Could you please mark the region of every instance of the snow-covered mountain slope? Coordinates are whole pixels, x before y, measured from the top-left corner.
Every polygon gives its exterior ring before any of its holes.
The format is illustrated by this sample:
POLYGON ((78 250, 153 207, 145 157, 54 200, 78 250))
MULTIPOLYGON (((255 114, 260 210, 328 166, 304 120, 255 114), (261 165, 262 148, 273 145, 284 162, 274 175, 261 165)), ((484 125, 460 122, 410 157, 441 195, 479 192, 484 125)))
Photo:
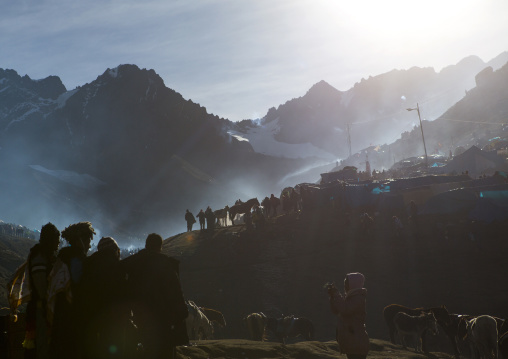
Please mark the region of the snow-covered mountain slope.
POLYGON ((245 132, 237 130, 229 130, 228 133, 240 141, 248 141, 253 148, 255 152, 276 157, 295 158, 304 158, 315 157, 328 162, 337 159, 334 155, 315 146, 310 143, 292 144, 280 142, 275 139, 275 135, 279 132, 280 128, 278 118, 276 120, 263 124, 248 128, 245 132))

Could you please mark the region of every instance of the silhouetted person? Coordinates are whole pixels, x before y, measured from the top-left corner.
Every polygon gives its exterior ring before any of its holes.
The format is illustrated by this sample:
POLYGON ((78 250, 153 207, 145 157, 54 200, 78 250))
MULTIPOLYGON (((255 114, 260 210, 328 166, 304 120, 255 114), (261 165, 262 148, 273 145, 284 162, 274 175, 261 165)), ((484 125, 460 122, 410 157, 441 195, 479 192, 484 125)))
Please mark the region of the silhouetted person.
POLYGON ((187 307, 184 299, 179 277, 179 262, 161 253, 162 247, 162 236, 153 233, 148 235, 144 249, 122 261, 128 277, 128 283, 129 297, 132 302, 132 309, 134 313, 134 320, 138 328, 144 351, 144 357, 148 359, 155 359, 159 358, 170 359, 176 357, 175 348, 179 345, 188 345, 188 339, 185 324, 185 319, 188 315, 187 307))
POLYGON ((265 213, 266 217, 268 218, 270 215, 271 206, 270 199, 269 197, 265 197, 262 201, 261 204, 263 206, 265 213))
POLYGON ((185 219, 187 223, 187 230, 188 232, 192 231, 192 227, 196 220, 193 214, 187 209, 185 215, 185 219))
POLYGON ((41 228, 39 243, 32 247, 27 260, 29 268, 29 281, 31 289, 31 296, 26 309, 26 335, 23 345, 25 349, 25 358, 33 358, 42 359, 49 358, 49 330, 46 319, 47 311, 46 312, 47 294, 49 275, 56 260, 56 256, 60 240, 60 232, 52 223, 48 223, 41 228))
POLYGON ((205 228, 206 215, 205 214, 203 210, 201 209, 197 216, 199 220, 200 228, 200 230, 204 230, 205 228))
POLYGON ((329 286, 328 291, 331 310, 337 317, 336 339, 339 345, 340 352, 346 355, 348 359, 362 359, 366 358, 369 351, 369 338, 365 329, 366 311, 366 298, 367 290, 363 287, 365 279, 362 273, 351 273, 346 275, 344 282, 344 287, 345 293, 343 296, 335 286, 329 286))
POLYGON ((86 319, 80 314, 81 284, 83 269, 83 264, 90 246, 95 231, 90 222, 81 222, 71 225, 63 230, 61 236, 70 244, 59 251, 57 259, 50 275, 50 288, 48 294, 48 309, 52 321, 50 347, 50 359, 82 358, 84 339, 83 323, 86 319))
POLYGON ((215 221, 216 219, 214 214, 211 208, 208 206, 205 212, 206 221, 208 230, 213 230, 215 226, 215 221))
POLYGON ((254 224, 256 230, 258 230, 264 227, 265 223, 265 218, 259 206, 256 206, 252 214, 252 221, 254 224))
POLYGON ((290 194, 290 205, 293 212, 297 213, 298 211, 298 209, 299 195, 294 188, 292 188, 290 194))
POLYGON ((274 194, 271 194, 270 199, 271 206, 270 206, 272 210, 272 215, 274 218, 277 214, 277 208, 280 204, 280 199, 274 196, 274 194))
POLYGON ((129 332, 130 309, 125 299, 127 294, 126 280, 120 264, 120 249, 116 241, 110 237, 102 237, 98 244, 97 251, 85 259, 82 283, 82 298, 81 302, 82 314, 86 319, 84 323, 86 358, 92 359, 113 358, 126 358, 134 354, 135 346, 129 332))

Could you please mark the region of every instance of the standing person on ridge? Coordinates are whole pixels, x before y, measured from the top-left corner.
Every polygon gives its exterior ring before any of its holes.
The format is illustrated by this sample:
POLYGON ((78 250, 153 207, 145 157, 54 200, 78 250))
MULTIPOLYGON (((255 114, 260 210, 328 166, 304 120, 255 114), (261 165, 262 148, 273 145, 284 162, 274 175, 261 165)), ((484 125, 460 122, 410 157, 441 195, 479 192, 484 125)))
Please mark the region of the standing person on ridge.
POLYGON ((344 281, 344 285, 345 295, 342 295, 334 285, 328 285, 328 291, 331 311, 337 316, 337 322, 336 339, 339 345, 340 352, 346 355, 348 359, 365 359, 369 351, 369 338, 365 328, 366 310, 366 300, 367 290, 363 288, 365 277, 360 273, 348 273, 344 281))
POLYGON ((202 232, 205 228, 206 216, 203 210, 201 209, 199 213, 197 214, 198 220, 199 218, 200 229, 202 232))
POLYGON ((215 221, 216 219, 214 214, 211 208, 208 206, 205 212, 206 222, 207 226, 207 230, 212 230, 213 232, 215 225, 215 221))
POLYGON ((192 227, 196 220, 193 214, 187 209, 185 215, 185 219, 187 223, 187 230, 188 232, 192 231, 192 227))
POLYGON ((40 238, 39 243, 32 247, 29 254, 27 262, 29 267, 29 282, 32 289, 31 296, 26 309, 26 334, 23 346, 25 349, 25 358, 49 359, 49 330, 46 319, 46 311, 48 280, 49 275, 56 260, 56 256, 60 240, 60 231, 52 223, 48 223, 41 228, 40 238))

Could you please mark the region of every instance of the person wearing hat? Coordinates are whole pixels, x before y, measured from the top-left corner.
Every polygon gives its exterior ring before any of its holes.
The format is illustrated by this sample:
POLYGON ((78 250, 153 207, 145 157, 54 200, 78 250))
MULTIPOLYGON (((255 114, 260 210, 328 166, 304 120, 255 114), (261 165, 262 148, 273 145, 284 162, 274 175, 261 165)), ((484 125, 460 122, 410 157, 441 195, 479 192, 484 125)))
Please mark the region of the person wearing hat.
POLYGON ((54 266, 50 274, 48 294, 48 319, 51 326, 50 353, 49 357, 53 359, 79 358, 79 342, 78 338, 83 318, 79 315, 80 299, 81 294, 80 288, 83 271, 83 265, 95 231, 90 222, 79 222, 69 226, 62 231, 61 236, 68 242, 69 246, 62 248, 59 252, 54 266))
POLYGON ((364 274, 359 273, 348 273, 344 281, 344 287, 345 293, 343 296, 334 285, 328 286, 328 291, 331 310, 337 317, 337 322, 336 339, 339 345, 340 352, 346 355, 348 359, 362 359, 366 358, 369 351, 369 338, 365 328, 366 312, 366 298, 367 290, 363 287, 365 280, 364 274))
POLYGON ((126 291, 126 280, 120 265, 120 247, 113 237, 102 237, 97 246, 97 251, 87 258, 84 263, 82 285, 82 294, 80 298, 81 315, 84 319, 83 349, 85 353, 85 358, 105 358, 111 356, 125 358, 127 354, 127 341, 125 335, 129 323, 130 311, 125 301, 126 291))

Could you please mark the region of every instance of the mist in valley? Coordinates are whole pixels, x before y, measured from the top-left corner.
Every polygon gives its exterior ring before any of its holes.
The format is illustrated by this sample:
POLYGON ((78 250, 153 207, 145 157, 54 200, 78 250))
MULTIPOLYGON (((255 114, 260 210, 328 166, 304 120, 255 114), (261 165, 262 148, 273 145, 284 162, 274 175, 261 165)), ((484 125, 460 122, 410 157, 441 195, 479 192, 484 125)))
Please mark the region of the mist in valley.
POLYGON ((321 160, 307 161, 300 168, 291 163, 291 172, 287 173, 275 167, 271 173, 254 167, 250 170, 240 171, 225 167, 216 178, 211 179, 201 176, 190 176, 195 183, 195 188, 170 188, 166 193, 156 190, 157 198, 151 194, 155 187, 178 169, 173 163, 169 170, 163 169, 169 165, 161 163, 161 174, 154 173, 147 182, 139 183, 135 192, 118 193, 114 189, 117 184, 104 182, 100 179, 85 173, 79 173, 62 168, 47 168, 42 165, 32 163, 21 153, 14 155, 0 151, 2 155, 2 176, 0 190, 0 213, 4 222, 24 226, 37 231, 48 222, 52 222, 61 230, 73 223, 90 220, 96 230, 95 243, 103 236, 113 236, 123 247, 144 245, 144 239, 148 233, 160 233, 165 238, 186 231, 184 215, 187 208, 195 215, 209 206, 214 210, 221 209, 227 205, 232 206, 238 198, 244 201, 256 197, 261 202, 264 197, 273 194, 279 198, 282 188, 304 182, 315 182, 319 180, 319 170, 328 170, 321 160), (311 172, 317 167, 317 171, 311 172))
POLYGON ((209 206, 214 210, 256 197, 260 200, 272 194, 278 197, 283 188, 302 183, 317 183, 321 174, 343 165, 353 165, 363 172, 368 155, 372 170, 387 170, 396 162, 408 157, 424 155, 418 113, 407 109, 419 106, 428 153, 446 155, 458 146, 482 145, 502 128, 502 111, 488 116, 494 123, 487 128, 478 119, 504 95, 499 89, 505 70, 491 71, 480 76, 480 84, 495 84, 473 89, 476 71, 487 65, 477 58, 463 62, 437 73, 432 69, 397 70, 361 81, 348 91, 342 92, 322 81, 314 86, 303 96, 269 110, 264 118, 253 120, 247 125, 222 119, 165 86, 161 78, 152 70, 140 69, 134 65, 120 65, 112 75, 109 69, 94 82, 67 92, 57 77, 45 80, 55 87, 46 94, 24 89, 24 83, 37 83, 10 70, 3 81, 2 100, 6 109, 2 114, 0 142, 1 220, 37 230, 47 222, 53 222, 60 229, 78 221, 91 221, 100 236, 113 236, 122 244, 139 243, 152 231, 167 237, 186 231, 184 215, 187 208, 195 215, 209 206))

